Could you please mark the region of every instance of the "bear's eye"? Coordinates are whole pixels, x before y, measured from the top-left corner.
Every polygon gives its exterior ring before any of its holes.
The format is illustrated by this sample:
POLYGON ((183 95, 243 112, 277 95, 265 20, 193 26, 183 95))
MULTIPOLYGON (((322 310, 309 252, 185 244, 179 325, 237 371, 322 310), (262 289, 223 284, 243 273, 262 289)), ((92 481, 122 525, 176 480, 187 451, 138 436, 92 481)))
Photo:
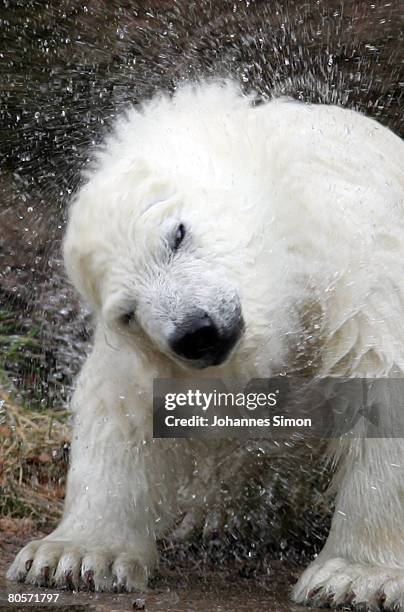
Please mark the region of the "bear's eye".
POLYGON ((173 237, 172 248, 174 252, 177 251, 183 240, 185 236, 185 228, 183 224, 180 224, 176 229, 173 237))
POLYGON ((125 326, 129 326, 134 320, 135 316, 135 312, 133 310, 124 313, 120 315, 119 320, 121 324, 125 326))

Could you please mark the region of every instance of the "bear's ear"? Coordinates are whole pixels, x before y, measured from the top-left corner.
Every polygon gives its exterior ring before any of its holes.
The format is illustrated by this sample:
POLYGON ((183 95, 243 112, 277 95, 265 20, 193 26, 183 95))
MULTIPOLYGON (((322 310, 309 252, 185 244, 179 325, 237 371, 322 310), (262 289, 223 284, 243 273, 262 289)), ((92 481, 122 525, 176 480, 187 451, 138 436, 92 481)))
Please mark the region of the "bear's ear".
POLYGON ((85 252, 81 250, 80 245, 75 244, 70 238, 66 237, 64 243, 63 251, 64 255, 65 268, 69 278, 77 290, 94 311, 101 308, 101 295, 99 279, 94 275, 93 256, 89 251, 85 252))
POLYGON ((94 310, 100 310, 102 303, 101 288, 105 270, 105 263, 100 258, 100 246, 93 220, 90 212, 83 199, 79 198, 70 208, 68 224, 63 243, 63 254, 66 271, 70 280, 78 291, 94 310))

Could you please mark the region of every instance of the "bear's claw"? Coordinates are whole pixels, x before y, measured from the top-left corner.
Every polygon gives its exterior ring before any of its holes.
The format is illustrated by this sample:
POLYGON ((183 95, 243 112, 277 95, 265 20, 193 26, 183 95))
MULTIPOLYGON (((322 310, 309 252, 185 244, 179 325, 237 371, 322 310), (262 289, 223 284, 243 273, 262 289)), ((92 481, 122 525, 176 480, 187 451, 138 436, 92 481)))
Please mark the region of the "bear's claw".
POLYGON ((81 589, 99 591, 144 591, 147 584, 147 569, 140 561, 136 554, 122 550, 102 549, 64 541, 49 541, 45 540, 41 542, 32 542, 22 549, 16 557, 7 574, 8 579, 24 582, 38 586, 51 586, 71 590, 81 589))
POLYGON ((293 591, 293 599, 297 603, 320 606, 350 606, 358 610, 364 608, 373 612, 381 611, 404 612, 404 570, 384 568, 360 563, 354 563, 342 558, 329 559, 322 563, 318 559, 304 572, 293 591))

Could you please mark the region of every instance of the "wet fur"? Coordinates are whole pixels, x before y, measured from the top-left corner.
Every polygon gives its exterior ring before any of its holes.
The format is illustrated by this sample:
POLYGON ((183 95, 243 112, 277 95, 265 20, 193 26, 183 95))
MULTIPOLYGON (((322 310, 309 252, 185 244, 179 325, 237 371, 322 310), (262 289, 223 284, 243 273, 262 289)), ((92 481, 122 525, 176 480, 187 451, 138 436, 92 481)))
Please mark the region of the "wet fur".
MULTIPOLYGON (((92 585, 98 590, 143 588, 157 561, 156 539, 176 529, 182 538, 204 519, 206 506, 213 510, 221 482, 237 491, 244 454, 239 442, 157 441, 151 438, 151 392, 153 377, 234 376, 247 382, 251 377, 300 372, 306 376, 401 377, 404 370, 404 283, 402 269, 404 250, 402 159, 404 155, 402 142, 384 127, 360 114, 336 107, 305 105, 281 98, 254 108, 230 81, 182 87, 173 98, 159 96, 139 108, 129 109, 96 156, 95 166, 72 206, 64 247, 67 271, 74 284, 94 310, 97 326, 93 350, 79 378, 72 404, 75 416, 71 461, 63 520, 57 529, 42 541, 31 543, 20 552, 9 571, 9 578, 61 586, 92 585), (226 365, 196 373, 171 357, 165 340, 173 321, 194 302, 216 309, 218 294, 223 294, 223 309, 216 314, 224 320, 233 296, 239 295, 247 329, 239 346, 226 365), (174 264, 158 254, 172 219, 185 219, 193 241, 174 264), (120 327, 119 317, 135 300, 137 321, 130 330, 120 327)), ((302 576, 293 592, 294 601, 330 605, 351 602, 404 610, 404 444, 402 440, 355 439, 336 443, 328 452, 340 466, 336 477, 337 501, 331 533, 323 550, 302 576)))

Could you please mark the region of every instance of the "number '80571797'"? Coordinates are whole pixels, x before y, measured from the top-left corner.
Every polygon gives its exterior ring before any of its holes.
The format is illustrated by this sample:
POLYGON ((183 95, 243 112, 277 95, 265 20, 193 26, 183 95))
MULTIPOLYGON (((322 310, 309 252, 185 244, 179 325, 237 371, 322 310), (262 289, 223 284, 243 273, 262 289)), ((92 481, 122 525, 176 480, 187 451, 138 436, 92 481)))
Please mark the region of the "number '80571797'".
POLYGON ((9 593, 8 596, 8 602, 11 603, 55 603, 58 599, 60 595, 59 593, 52 594, 50 593, 9 593))

